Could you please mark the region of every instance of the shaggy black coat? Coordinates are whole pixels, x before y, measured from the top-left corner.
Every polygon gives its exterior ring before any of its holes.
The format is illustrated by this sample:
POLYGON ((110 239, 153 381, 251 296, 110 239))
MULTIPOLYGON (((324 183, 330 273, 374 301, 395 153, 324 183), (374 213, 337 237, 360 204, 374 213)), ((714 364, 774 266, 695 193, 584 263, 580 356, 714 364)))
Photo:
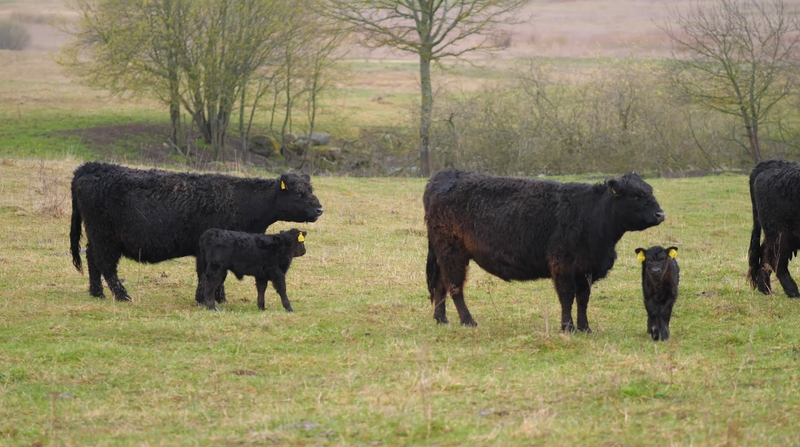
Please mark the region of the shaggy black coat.
POLYGON ((577 298, 577 329, 590 332, 586 312, 592 283, 604 277, 613 266, 616 258, 615 245, 626 231, 638 231, 660 224, 664 219, 664 213, 652 193, 652 188, 634 172, 596 185, 498 177, 454 170, 436 173, 428 182, 423 197, 429 244, 427 267, 428 289, 435 308, 434 317, 437 322, 446 324, 445 299, 448 292, 452 297, 462 324, 472 326, 476 325, 464 301, 463 287, 470 258, 488 272, 507 281, 552 278, 562 307, 561 328, 565 331, 575 330, 570 308, 577 298))
POLYGON ((800 248, 800 165, 782 160, 770 160, 759 163, 751 172, 749 181, 753 220, 753 227, 748 255, 749 261, 749 275, 751 286, 766 294, 773 294, 770 278, 774 271, 784 291, 789 297, 800 297, 800 292, 788 269, 788 263, 800 248), (761 232, 763 228, 764 239, 761 243, 761 232))
POLYGON ((673 308, 678 296, 679 274, 680 270, 676 259, 678 247, 664 248, 660 246, 654 246, 648 249, 640 248, 635 249, 638 258, 642 263, 642 284, 645 308, 648 316, 647 331, 655 342, 659 340, 665 341, 669 339, 670 334, 669 325, 673 308))
MULTIPOLYGON (((111 164, 91 162, 76 168, 72 182, 72 215, 70 239, 73 262, 78 271, 83 271, 80 254, 81 223, 85 226, 87 239, 86 257, 89 274, 90 295, 103 298, 102 274, 116 300, 131 300, 117 276, 117 267, 121 255, 142 263, 155 263, 174 258, 196 255, 199 238, 208 228, 219 228, 262 234, 275 221, 313 222, 324 212, 312 189, 308 176, 285 174, 276 179, 240 178, 216 174, 198 174, 134 169, 111 164)), ((224 289, 216 291, 218 300, 224 301, 224 289)), ((202 292, 198 287, 197 296, 203 296, 202 292)))
POLYGON ((272 280, 273 286, 280 297, 284 309, 288 312, 293 312, 286 290, 285 276, 292 262, 293 258, 303 256, 306 252, 304 241, 307 232, 293 229, 273 235, 257 234, 216 229, 209 229, 200 237, 198 254, 196 258, 196 269, 199 283, 204 291, 204 299, 197 302, 210 309, 215 310, 215 290, 222 286, 229 270, 240 280, 246 275, 255 277, 258 296, 257 301, 259 309, 265 310, 265 299, 264 294, 268 282, 272 280))

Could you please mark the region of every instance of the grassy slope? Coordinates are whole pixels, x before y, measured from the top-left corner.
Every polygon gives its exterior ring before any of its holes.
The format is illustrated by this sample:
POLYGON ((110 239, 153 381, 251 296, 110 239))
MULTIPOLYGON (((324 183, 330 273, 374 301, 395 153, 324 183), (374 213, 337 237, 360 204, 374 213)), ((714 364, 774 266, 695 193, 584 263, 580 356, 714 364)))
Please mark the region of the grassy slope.
MULTIPOLYGON (((6 159, 0 166, 0 400, 0 445, 212 445, 315 444, 566 445, 787 445, 800 443, 798 367, 800 307, 781 292, 768 298, 750 291, 744 277, 750 220, 745 176, 650 181, 668 217, 665 224, 645 232, 627 234, 617 247, 620 258, 609 277, 595 285, 589 313, 594 334, 563 335, 558 332, 559 306, 550 282, 505 283, 473 267, 467 287, 467 301, 480 327, 436 326, 423 284, 426 247, 421 201, 424 180, 317 178, 313 180, 327 212, 318 223, 299 225, 309 231, 307 256, 296 261, 288 276, 288 291, 297 313, 283 314, 277 296, 270 290, 267 312, 257 311, 252 279, 227 281, 229 304, 215 314, 193 307, 194 278, 191 258, 147 266, 123 260, 120 270, 135 302, 100 301, 87 296, 87 278, 74 271, 68 253, 68 216, 50 217, 37 212, 43 201, 39 171, 63 183, 47 187, 49 197, 63 197, 74 162, 35 162, 6 159), (669 343, 654 343, 646 336, 636 246, 677 244, 683 276, 669 343)), ((269 231, 292 227, 281 223, 269 231)))

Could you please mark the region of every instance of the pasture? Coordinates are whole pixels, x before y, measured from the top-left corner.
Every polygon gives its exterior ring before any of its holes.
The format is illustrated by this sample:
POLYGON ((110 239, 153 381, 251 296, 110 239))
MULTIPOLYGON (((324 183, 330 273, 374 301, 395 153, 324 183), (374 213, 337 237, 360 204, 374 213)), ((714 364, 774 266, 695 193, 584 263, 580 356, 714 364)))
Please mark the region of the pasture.
MULTIPOLYGON (((594 285, 589 310, 593 334, 561 334, 559 329, 560 306, 550 282, 505 283, 473 266, 464 293, 479 327, 436 326, 426 291, 424 270, 427 247, 421 200, 424 179, 364 179, 317 177, 312 180, 326 213, 314 224, 278 223, 269 232, 296 226, 308 231, 306 256, 296 259, 286 279, 295 314, 285 314, 273 289, 267 291, 267 311, 257 310, 252 279, 226 281, 229 302, 217 313, 194 306, 194 261, 191 257, 149 266, 123 260, 119 271, 134 301, 128 304, 89 297, 88 280, 73 268, 68 251, 68 182, 78 160, 50 160, 2 159, 0 170, 0 445, 711 445, 792 445, 800 443, 800 374, 800 303, 783 295, 763 296, 750 289, 744 276, 751 218, 746 176, 732 174, 697 178, 648 180, 667 215, 664 224, 641 233, 628 233, 617 246, 618 261, 608 277, 594 285), (646 319, 635 247, 678 245, 682 281, 667 343, 654 343, 645 331, 646 319)), ((599 178, 570 178, 595 183, 599 178)))

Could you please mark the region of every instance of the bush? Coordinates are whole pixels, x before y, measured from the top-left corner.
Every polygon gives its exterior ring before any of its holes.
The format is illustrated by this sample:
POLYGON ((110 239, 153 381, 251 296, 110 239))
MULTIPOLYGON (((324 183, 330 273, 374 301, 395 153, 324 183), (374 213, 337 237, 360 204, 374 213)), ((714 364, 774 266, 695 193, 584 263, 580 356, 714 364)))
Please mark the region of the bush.
POLYGON ((31 37, 27 29, 24 25, 18 23, 5 20, 0 20, 0 49, 11 50, 23 50, 30 44, 31 37))

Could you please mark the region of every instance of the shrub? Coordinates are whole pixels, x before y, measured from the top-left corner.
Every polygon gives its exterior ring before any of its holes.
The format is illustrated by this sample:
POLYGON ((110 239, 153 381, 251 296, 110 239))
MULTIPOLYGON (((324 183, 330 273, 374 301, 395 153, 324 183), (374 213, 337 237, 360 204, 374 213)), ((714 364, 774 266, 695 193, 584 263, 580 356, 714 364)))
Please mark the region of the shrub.
POLYGON ((11 50, 23 50, 30 44, 31 37, 26 27, 22 24, 5 20, 0 20, 0 49, 11 50))

